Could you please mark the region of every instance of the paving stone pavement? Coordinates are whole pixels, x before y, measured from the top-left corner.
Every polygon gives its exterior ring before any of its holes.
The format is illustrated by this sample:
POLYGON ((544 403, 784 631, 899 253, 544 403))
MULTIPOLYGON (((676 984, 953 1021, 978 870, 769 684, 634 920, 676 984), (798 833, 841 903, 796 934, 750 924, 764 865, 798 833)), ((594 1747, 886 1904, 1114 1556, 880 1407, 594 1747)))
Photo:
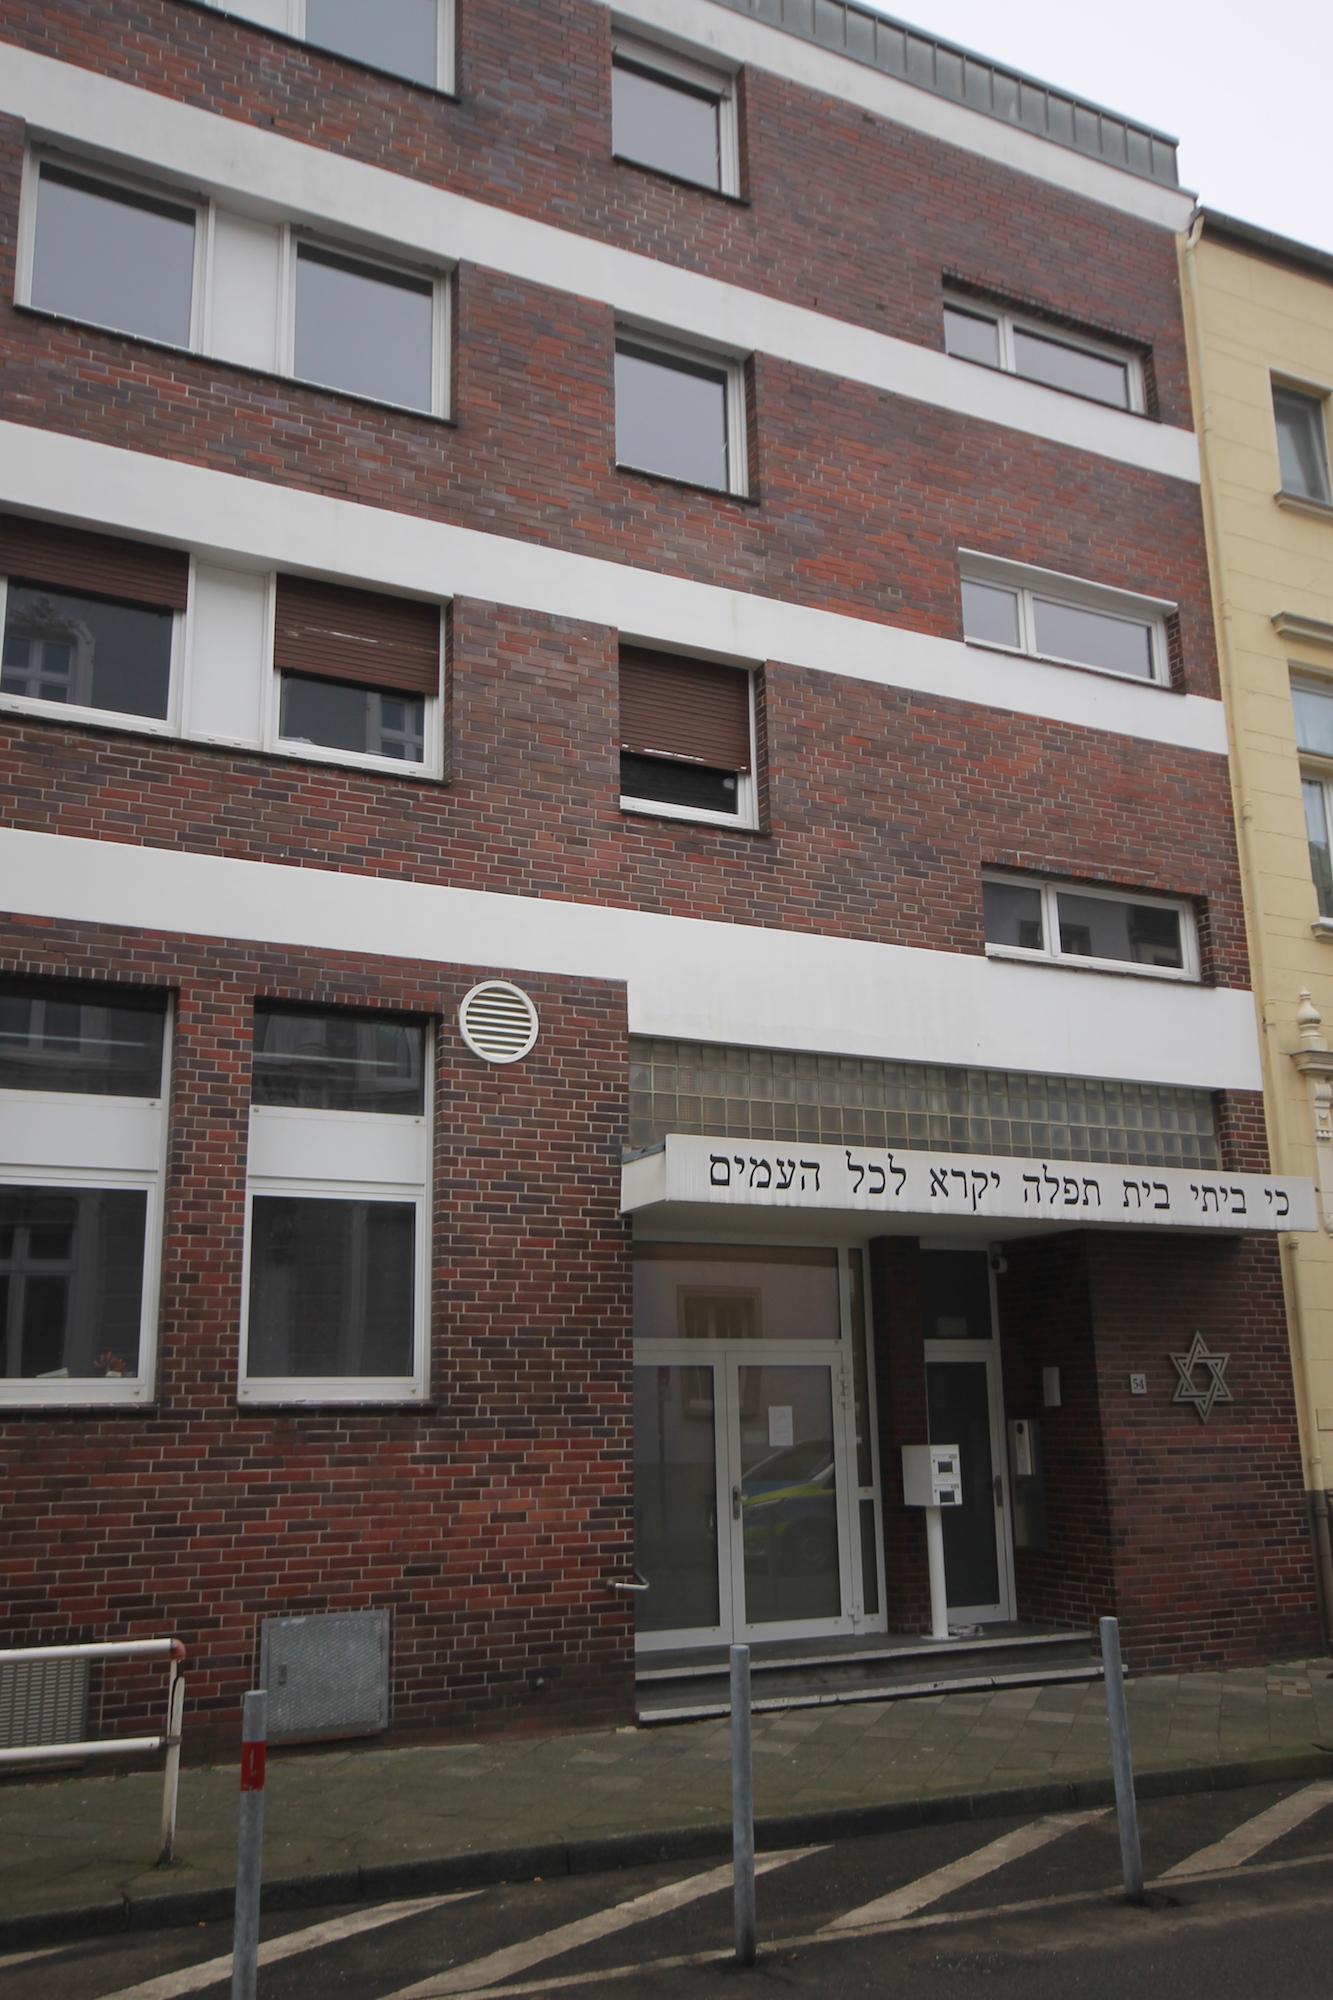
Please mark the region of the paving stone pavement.
MULTIPOLYGON (((520 1849, 548 1851, 513 1864, 516 1873, 559 1864, 582 1843, 724 1830, 729 1812, 729 1725, 724 1719, 681 1725, 404 1748, 370 1744, 270 1756, 264 1866, 269 1890, 324 1878, 373 1871, 363 1887, 389 1893, 392 1869, 411 1863, 463 1866, 465 1859, 520 1849)), ((1109 1768, 1103 1687, 1089 1683, 761 1713, 754 1724, 757 1811, 761 1819, 972 1796, 984 1812, 986 1793, 1045 1783, 1105 1780, 1109 1768)), ((183 1770, 176 1865, 154 1868, 161 1781, 156 1771, 88 1769, 38 1780, 0 1779, 0 1926, 96 1908, 150 1909, 150 1898, 225 1892, 232 1883, 238 1772, 231 1764, 183 1770)), ((1139 1680, 1127 1684, 1137 1773, 1183 1773, 1182 1785, 1333 1748, 1333 1659, 1139 1680)))

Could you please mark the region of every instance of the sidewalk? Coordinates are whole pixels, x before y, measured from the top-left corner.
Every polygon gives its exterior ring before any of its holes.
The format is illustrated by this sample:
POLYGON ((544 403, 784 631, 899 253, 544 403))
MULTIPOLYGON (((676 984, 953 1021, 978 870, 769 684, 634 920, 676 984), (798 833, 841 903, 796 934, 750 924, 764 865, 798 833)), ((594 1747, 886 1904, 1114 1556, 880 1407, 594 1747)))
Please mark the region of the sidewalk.
MULTIPOLYGON (((657 1728, 398 1749, 370 1746, 271 1755, 267 1788, 264 1898, 268 1908, 416 1893, 471 1883, 637 1863, 651 1858, 728 1851, 729 1725, 723 1720, 657 1728)), ((1100 1682, 784 1711, 755 1717, 755 1786, 761 1845, 950 1818, 1060 1809, 1110 1798, 1103 1687, 1100 1682)), ((157 1772, 78 1774, 36 1782, 0 1781, 0 1942, 22 1944, 134 1924, 222 1917, 229 1908, 238 1784, 235 1764, 182 1772, 177 1866, 153 1869, 162 1783, 157 1772)), ((1135 1766, 1144 1795, 1333 1772, 1333 1660, 1130 1681, 1128 1689, 1135 1766)))

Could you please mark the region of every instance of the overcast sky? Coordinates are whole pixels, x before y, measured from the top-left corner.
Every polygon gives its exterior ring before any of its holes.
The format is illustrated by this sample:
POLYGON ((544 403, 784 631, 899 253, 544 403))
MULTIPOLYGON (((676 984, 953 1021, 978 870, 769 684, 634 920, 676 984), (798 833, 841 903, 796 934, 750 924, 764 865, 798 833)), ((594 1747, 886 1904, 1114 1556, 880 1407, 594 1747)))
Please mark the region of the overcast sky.
POLYGON ((906 0, 906 4, 868 2, 880 10, 1178 136, 1181 182, 1210 206, 1328 251, 1333 246, 1333 0, 1122 0, 1100 8, 1078 0, 906 0))

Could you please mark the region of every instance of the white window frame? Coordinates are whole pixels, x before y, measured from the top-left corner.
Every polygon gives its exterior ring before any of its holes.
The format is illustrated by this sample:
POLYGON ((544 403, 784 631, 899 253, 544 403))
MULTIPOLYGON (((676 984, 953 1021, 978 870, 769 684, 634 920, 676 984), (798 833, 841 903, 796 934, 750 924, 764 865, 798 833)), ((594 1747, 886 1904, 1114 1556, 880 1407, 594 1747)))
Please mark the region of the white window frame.
MULTIPOLYGON (((1324 756, 1301 745, 1293 707, 1293 719, 1301 784, 1314 783, 1319 785, 1322 797, 1326 836, 1333 850, 1333 755, 1324 756)), ((1333 703, 1333 681, 1313 670, 1294 665, 1290 669, 1291 689, 1313 693, 1333 703)), ((1318 908, 1319 892, 1312 863, 1310 867, 1311 885, 1315 894, 1317 914, 1312 928, 1324 936, 1333 932, 1333 913, 1326 914, 1318 908)), ((1304 825, 1304 802, 1302 797, 1303 832, 1308 833, 1304 825)))
POLYGON ((251 0, 208 0, 218 11, 235 15, 307 43, 310 47, 375 70, 419 88, 432 88, 443 94, 453 95, 454 21, 454 0, 435 0, 437 17, 437 82, 427 85, 396 70, 382 67, 310 39, 306 32, 306 0, 251 0))
POLYGON ((650 172, 663 173, 667 178, 735 199, 740 196, 739 128, 735 73, 693 59, 636 35, 618 32, 613 37, 612 68, 620 60, 656 74, 668 84, 682 83, 715 99, 718 106, 719 188, 653 166, 631 154, 612 153, 616 157, 650 172))
POLYGON ((407 1115, 251 1104, 241 1314, 238 1401, 243 1404, 349 1404, 420 1403, 428 1392, 431 1309, 432 1112, 435 1038, 424 1023, 423 1114, 407 1115), (249 1376, 248 1347, 254 1200, 265 1196, 391 1203, 414 1206, 414 1369, 409 1377, 298 1376, 249 1376), (399 1175, 367 1178, 357 1171, 366 1153, 400 1169, 399 1175), (336 1170, 344 1160, 350 1171, 336 1170))
POLYGON ((623 343, 661 357, 664 363, 684 362, 725 374, 725 405, 728 485, 723 487, 704 486, 669 473, 615 458, 616 469, 671 480, 690 489, 744 498, 749 495, 749 447, 744 355, 691 343, 671 334, 621 318, 616 322, 613 344, 613 386, 615 355, 623 343))
POLYGON ((1011 591, 1017 597, 1020 637, 1018 646, 963 634, 967 645, 1113 677, 1140 686, 1170 689, 1171 681, 1167 620, 1178 612, 1176 602, 1143 595, 963 548, 959 550, 960 581, 1011 591), (1150 678, 1123 673, 1113 668, 1038 650, 1036 636, 1035 599, 1149 628, 1152 673, 1150 678))
POLYGON ((1037 892, 1041 898, 1041 917, 1044 943, 1041 949, 985 942, 986 957, 1027 962, 1048 962, 1071 968, 1198 984, 1201 975, 1195 912, 1187 900, 1150 893, 1103 888, 1075 881, 1051 880, 1011 871, 987 868, 982 873, 983 884, 997 884, 1037 892), (1064 952, 1060 947, 1058 898, 1061 894, 1170 910, 1179 918, 1182 964, 1180 968, 1152 965, 1135 961, 1064 952))
POLYGON ((449 375, 451 274, 438 268, 429 268, 349 238, 336 238, 289 223, 284 229, 281 253, 278 312, 280 351, 279 372, 294 383, 371 405, 422 416, 445 417, 449 416, 449 375), (431 398, 429 409, 412 403, 398 403, 297 374, 295 366, 297 295, 297 264, 302 247, 389 274, 430 285, 432 313, 431 398))
MULTIPOLYGON (((646 798, 622 792, 619 799, 620 810, 637 814, 711 825, 743 831, 755 831, 758 825, 757 747, 755 691, 756 669, 751 663, 725 659, 703 652, 679 653, 622 632, 620 636, 623 644, 657 652, 667 659, 700 660, 745 672, 747 676, 750 767, 749 773, 737 773, 737 812, 733 814, 646 798)), ((670 757, 664 754, 660 761, 691 768, 690 760, 670 757)))
POLYGON ((271 572, 266 579, 266 612, 268 673, 264 704, 264 722, 261 748, 267 753, 286 758, 321 762, 384 773, 392 776, 439 779, 443 774, 443 677, 445 661, 444 604, 438 605, 439 623, 438 671, 435 695, 424 698, 423 733, 423 759, 419 762, 394 759, 367 752, 358 752, 282 736, 281 731, 281 699, 283 672, 274 662, 277 584, 278 572, 271 572))
MULTIPOLYGON (((145 1193, 146 1209, 138 1371, 134 1376, 58 1380, 0 1378, 0 1408, 117 1404, 143 1405, 152 1401, 155 1391, 174 1010, 169 1001, 163 1013, 162 1073, 158 1097, 148 1098, 69 1092, 0 1089, 0 1130, 5 1136, 5 1157, 0 1169, 0 1185, 57 1191, 86 1189, 145 1193)), ((116 988, 87 989, 90 1005, 105 995, 113 1004, 116 988)))
POLYGON ((66 318, 177 352, 199 352, 206 311, 211 203, 197 192, 135 175, 101 161, 49 147, 27 148, 22 168, 15 293, 16 303, 52 318, 66 318), (104 184, 112 194, 118 191, 192 210, 195 216, 189 335, 185 346, 131 329, 115 327, 90 316, 60 313, 33 304, 32 293, 37 237, 39 183, 43 165, 64 170, 104 184))
MULTIPOLYGON (((974 318, 986 320, 996 327, 999 351, 998 370, 1039 388, 1140 416, 1147 410, 1142 357, 1133 350, 1023 314, 946 288, 943 299, 944 310, 954 310, 974 318), (1020 331, 1052 344, 1112 362, 1126 369, 1128 405, 1121 405, 1050 384, 1028 374, 1019 367, 1015 335, 1020 331)), ((971 365, 986 366, 965 356, 950 355, 951 359, 966 361, 971 365)))
MULTIPOLYGON (((0 709, 83 725, 89 724, 171 737, 180 735, 186 614, 173 610, 167 715, 163 717, 141 716, 131 712, 58 701, 0 689, 0 709)), ((0 573, 0 648, 7 621, 9 577, 0 573)), ((62 595, 81 595, 67 586, 49 586, 54 593, 62 595)), ((191 556, 188 591, 192 594, 194 560, 191 556)), ((144 603, 143 608, 165 610, 170 608, 144 603)), ((128 597, 124 602, 132 607, 137 600, 128 597)))
POLYGON ((1273 437, 1278 476, 1275 498, 1282 504, 1295 508, 1307 507, 1325 514, 1333 507, 1333 454, 1330 450, 1329 417, 1330 390, 1328 386, 1276 372, 1270 374, 1270 408, 1273 419, 1273 437), (1278 392, 1285 392, 1300 397, 1317 406, 1325 490, 1325 496, 1305 494, 1284 485, 1281 465, 1275 397, 1278 392))

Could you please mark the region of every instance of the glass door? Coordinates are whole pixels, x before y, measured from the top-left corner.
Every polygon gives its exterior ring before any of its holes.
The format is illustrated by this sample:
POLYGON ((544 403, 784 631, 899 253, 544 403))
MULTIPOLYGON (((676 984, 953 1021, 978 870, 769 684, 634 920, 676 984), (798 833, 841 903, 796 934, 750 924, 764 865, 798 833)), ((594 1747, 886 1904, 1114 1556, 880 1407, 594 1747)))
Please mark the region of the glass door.
POLYGON ((841 1368, 839 1358, 752 1360, 748 1357, 729 1361, 733 1628, 739 1636, 774 1637, 846 1629, 843 1580, 846 1573, 846 1485, 841 1438, 841 1368))
POLYGON ((999 1354, 988 1255, 974 1251, 931 1249, 921 1259, 929 1441, 959 1446, 963 1505, 942 1512, 949 1620, 958 1624, 1009 1620, 1013 1615, 1012 1547, 999 1354))

